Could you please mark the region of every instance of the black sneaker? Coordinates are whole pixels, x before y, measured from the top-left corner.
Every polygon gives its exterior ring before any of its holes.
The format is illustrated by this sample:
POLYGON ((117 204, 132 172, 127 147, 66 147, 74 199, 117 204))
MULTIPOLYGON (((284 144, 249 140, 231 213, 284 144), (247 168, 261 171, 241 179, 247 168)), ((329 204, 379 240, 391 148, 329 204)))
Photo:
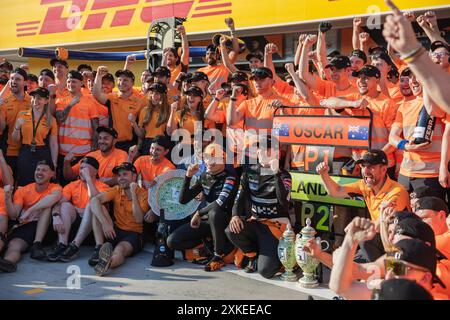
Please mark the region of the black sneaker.
POLYGON ((2 258, 0 258, 0 271, 4 272, 9 273, 15 272, 17 269, 17 265, 9 261, 2 258))
POLYGON ((59 258, 60 261, 65 262, 69 262, 75 259, 79 256, 79 248, 80 247, 76 246, 73 242, 69 244, 69 245, 59 258))
POLYGON ((99 252, 102 245, 96 245, 94 251, 94 252, 91 257, 88 261, 88 264, 92 267, 93 267, 98 264, 99 260, 99 252))
POLYGON ((30 256, 32 259, 41 260, 47 260, 47 255, 41 243, 42 242, 34 242, 31 248, 31 251, 30 256))
POLYGON ((214 271, 218 271, 219 270, 226 265, 222 258, 222 256, 218 255, 215 254, 213 258, 204 266, 204 270, 208 272, 214 271))
POLYGON ((104 244, 103 244, 99 252, 99 261, 97 265, 94 268, 96 275, 100 277, 104 275, 109 269, 111 263, 111 259, 113 251, 113 246, 108 242, 104 244))
POLYGON ((257 271, 257 261, 256 257, 254 258, 249 258, 249 261, 247 265, 244 269, 245 272, 248 273, 253 273, 257 271))
POLYGON ((48 255, 47 257, 48 261, 53 262, 54 262, 58 261, 62 253, 66 250, 67 247, 68 246, 62 243, 58 243, 54 248, 48 255))

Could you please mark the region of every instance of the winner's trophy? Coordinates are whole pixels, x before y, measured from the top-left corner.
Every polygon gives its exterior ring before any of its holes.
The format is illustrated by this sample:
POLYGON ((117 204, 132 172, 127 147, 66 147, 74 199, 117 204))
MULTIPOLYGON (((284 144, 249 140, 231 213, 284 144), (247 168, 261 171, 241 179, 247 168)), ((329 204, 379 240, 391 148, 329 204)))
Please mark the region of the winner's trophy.
MULTIPOLYGON (((301 234, 297 234, 296 238, 295 249, 295 253, 296 260, 299 266, 303 272, 303 277, 299 279, 299 282, 302 287, 309 288, 314 288, 318 286, 318 282, 315 276, 315 271, 318 266, 320 262, 314 257, 309 254, 303 250, 304 245, 306 245, 310 239, 314 239, 316 233, 315 229, 311 227, 311 220, 308 218, 306 221, 307 226, 302 229, 301 234)), ((328 244, 326 241, 321 241, 317 238, 318 242, 324 242, 328 244)))
POLYGON ((297 281, 297 277, 292 271, 296 264, 295 253, 295 233, 293 232, 290 224, 288 224, 285 231, 281 237, 279 241, 278 250, 278 256, 280 261, 285 268, 285 272, 281 276, 281 280, 293 282, 297 281))

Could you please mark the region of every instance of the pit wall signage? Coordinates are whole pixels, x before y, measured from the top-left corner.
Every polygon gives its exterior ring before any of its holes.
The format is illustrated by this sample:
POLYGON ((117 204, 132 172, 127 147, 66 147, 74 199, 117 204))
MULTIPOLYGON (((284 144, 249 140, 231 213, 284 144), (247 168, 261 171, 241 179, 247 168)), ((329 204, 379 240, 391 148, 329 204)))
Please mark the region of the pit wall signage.
MULTIPOLYGON (((0 19, 1 32, 0 37, 0 50, 11 50, 20 47, 58 46, 138 39, 145 39, 148 27, 152 21, 159 18, 178 17, 187 19, 186 28, 188 34, 200 33, 210 33, 227 30, 223 20, 230 16, 235 19, 237 29, 250 29, 297 24, 336 18, 344 18, 349 19, 356 15, 367 15, 376 12, 388 12, 383 0, 364 1, 356 0, 338 0, 334 1, 324 0, 309 1, 303 0, 136 0, 6 0, 1 2, 2 19, 0 19)), ((396 4, 402 9, 426 8, 430 9, 448 6, 448 0, 397 0, 396 4)))

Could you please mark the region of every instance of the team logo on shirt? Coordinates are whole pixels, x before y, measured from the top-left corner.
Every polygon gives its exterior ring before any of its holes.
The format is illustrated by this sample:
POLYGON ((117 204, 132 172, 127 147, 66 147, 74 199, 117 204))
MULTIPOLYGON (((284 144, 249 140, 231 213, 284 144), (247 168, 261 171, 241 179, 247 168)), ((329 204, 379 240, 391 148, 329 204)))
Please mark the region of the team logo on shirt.
POLYGON ((353 125, 349 125, 348 128, 348 139, 351 140, 368 140, 369 134, 369 127, 365 126, 353 125))
POLYGON ((273 134, 276 136, 284 136, 286 137, 290 135, 290 128, 289 124, 285 123, 275 122, 273 128, 273 134))

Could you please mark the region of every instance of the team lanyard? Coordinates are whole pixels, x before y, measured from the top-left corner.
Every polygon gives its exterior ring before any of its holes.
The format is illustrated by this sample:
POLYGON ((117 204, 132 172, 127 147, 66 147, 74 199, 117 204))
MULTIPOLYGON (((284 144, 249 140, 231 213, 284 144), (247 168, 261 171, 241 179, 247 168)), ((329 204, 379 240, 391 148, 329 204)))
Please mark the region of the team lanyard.
POLYGON ((44 111, 43 110, 40 116, 36 125, 35 127, 35 123, 34 110, 31 110, 32 120, 33 132, 33 136, 31 144, 33 150, 35 151, 36 145, 36 139, 35 139, 37 132, 37 130, 42 119, 44 115, 44 111))

